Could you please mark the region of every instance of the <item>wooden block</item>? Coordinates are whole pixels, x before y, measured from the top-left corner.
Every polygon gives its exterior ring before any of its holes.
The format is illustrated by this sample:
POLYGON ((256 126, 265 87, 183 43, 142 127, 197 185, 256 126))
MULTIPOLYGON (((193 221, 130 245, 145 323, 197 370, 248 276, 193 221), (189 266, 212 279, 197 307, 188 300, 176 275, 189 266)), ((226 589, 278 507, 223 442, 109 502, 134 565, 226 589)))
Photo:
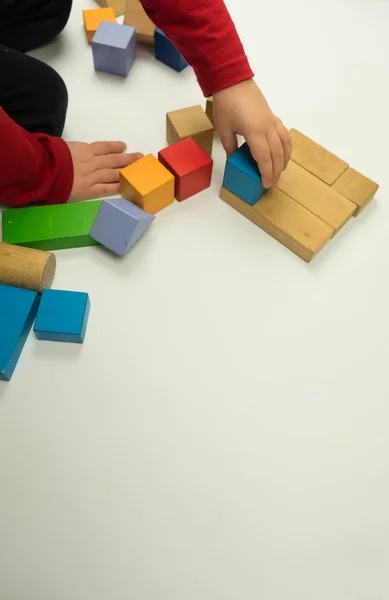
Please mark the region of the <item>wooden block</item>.
POLYGON ((118 255, 124 255, 135 243, 148 228, 155 218, 155 216, 150 214, 126 199, 120 198, 104 201, 97 216, 91 231, 91 237, 118 255))
POLYGON ((139 0, 127 0, 127 1, 124 19, 124 24, 134 27, 136 31, 136 38, 139 42, 151 45, 154 45, 155 26, 148 16, 139 0))
POLYGON ((208 117, 214 128, 213 109, 213 97, 211 96, 206 99, 206 114, 208 117))
POLYGON ((149 213, 155 214, 170 204, 174 201, 174 177, 153 155, 149 154, 120 171, 120 191, 122 196, 133 202, 149 213))
POLYGON ((222 187, 220 194, 221 199, 246 217, 278 241, 304 260, 309 263, 334 234, 333 228, 285 194, 276 188, 271 188, 259 202, 252 206, 226 189, 222 187))
POLYGON ((136 54, 136 45, 135 28, 115 23, 104 21, 100 25, 92 41, 92 46, 94 66, 96 71, 127 77, 135 60, 136 54))
POLYGON ((326 183, 331 186, 347 168, 348 164, 318 144, 295 129, 291 129, 290 133, 292 141, 292 160, 326 183))
POLYGON ((37 338, 41 340, 78 343, 83 343, 90 311, 90 301, 87 293, 58 290, 44 290, 39 307, 34 327, 34 331, 37 338))
POLYGON ((96 0, 99 5, 104 8, 109 7, 113 8, 115 12, 116 17, 123 15, 125 13, 126 1, 127 0, 96 0))
POLYGON ((19 208, 6 210, 2 214, 3 242, 45 250, 52 250, 97 245, 96 241, 91 238, 89 234, 102 203, 101 199, 100 201, 74 203, 36 207, 19 208))
POLYGON ((39 295, 34 291, 3 285, 0 284, 0 380, 10 381, 24 346, 37 312, 39 303, 39 295))
POLYGON ((93 38, 99 26, 102 21, 108 21, 116 23, 116 17, 113 8, 109 7, 108 8, 92 9, 83 11, 83 16, 85 29, 87 37, 88 43, 91 44, 93 38))
POLYGON ((190 137, 170 146, 159 152, 158 159, 175 177, 175 196, 178 201, 182 201, 194 195, 210 186, 213 166, 213 159, 190 137))
POLYGON ((355 204, 351 202, 332 188, 293 161, 290 161, 286 170, 282 172, 277 188, 288 195, 331 226, 336 232, 347 222, 354 213, 356 209, 355 204))
POLYGON ((256 162, 252 155, 246 142, 227 159, 222 186, 239 197, 252 206, 268 191, 263 187, 260 173, 256 162))
POLYGON ((46 288, 51 287, 55 275, 56 265, 56 258, 54 254, 38 250, 4 243, 0 243, 0 284, 34 290, 40 293, 46 288))
POLYGON ((155 58, 176 71, 180 72, 188 66, 187 62, 185 60, 180 53, 169 39, 165 35, 160 29, 156 29, 155 34, 155 58))
POLYGON ((352 168, 348 168, 333 185, 332 188, 357 205, 357 209, 354 215, 358 215, 367 205, 373 198, 379 186, 374 182, 352 168))
POLYGON ((210 155, 212 154, 213 136, 213 126, 201 106, 195 106, 178 110, 167 113, 167 141, 169 145, 177 142, 187 137, 191 137, 210 155))

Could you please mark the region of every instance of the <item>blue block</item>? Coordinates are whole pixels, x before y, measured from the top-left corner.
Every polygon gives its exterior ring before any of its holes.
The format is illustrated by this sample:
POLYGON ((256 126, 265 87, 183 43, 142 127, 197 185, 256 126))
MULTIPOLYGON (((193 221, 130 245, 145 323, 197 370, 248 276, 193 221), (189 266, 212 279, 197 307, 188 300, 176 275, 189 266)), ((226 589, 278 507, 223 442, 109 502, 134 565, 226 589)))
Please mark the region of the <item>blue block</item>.
POLYGON ((0 380, 9 381, 11 378, 22 351, 36 315, 39 304, 39 296, 36 292, 4 285, 0 285, 0 380))
POLYGON ((223 182, 223 186, 231 192, 239 197, 252 206, 266 193, 267 189, 263 187, 260 174, 256 162, 252 156, 247 143, 244 143, 240 148, 227 159, 223 182))
POLYGON ((91 237, 118 255, 124 255, 135 243, 147 229, 156 217, 136 205, 123 198, 117 199, 110 199, 103 202, 90 233, 91 237))
POLYGON ((94 64, 95 70, 125 77, 127 76, 134 62, 136 55, 136 38, 135 29, 132 27, 106 21, 102 21, 97 30, 92 40, 92 47, 94 64))
POLYGON ((83 343, 90 310, 90 302, 88 294, 79 292, 45 289, 43 292, 34 328, 35 333, 37 338, 41 340, 66 342, 83 343))
POLYGON ((180 72, 189 65, 187 63, 180 53, 170 41, 164 34, 160 29, 156 29, 155 34, 155 58, 159 60, 176 71, 180 72))

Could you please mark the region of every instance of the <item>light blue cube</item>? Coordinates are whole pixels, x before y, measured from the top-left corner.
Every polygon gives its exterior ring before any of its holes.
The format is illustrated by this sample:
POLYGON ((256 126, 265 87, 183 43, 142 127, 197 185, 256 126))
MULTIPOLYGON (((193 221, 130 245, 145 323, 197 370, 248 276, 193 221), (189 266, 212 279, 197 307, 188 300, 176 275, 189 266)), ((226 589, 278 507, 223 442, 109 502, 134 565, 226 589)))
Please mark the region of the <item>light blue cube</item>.
POLYGON ((263 187, 260 173, 256 162, 252 156, 247 143, 245 143, 227 159, 223 182, 223 186, 231 192, 245 201, 250 205, 254 205, 265 193, 267 189, 263 187))
POLYGON ((136 56, 136 39, 135 28, 128 26, 106 21, 102 21, 97 30, 92 40, 92 46, 94 65, 96 71, 98 71, 121 76, 126 77, 131 69, 136 56))
POLYGON ((156 217, 126 199, 121 198, 104 200, 90 233, 91 237, 118 255, 124 255, 135 243, 148 228, 156 217))
POLYGON ((90 309, 90 301, 87 293, 59 290, 45 289, 43 292, 34 327, 34 331, 37 338, 41 340, 67 342, 80 343, 84 342, 85 335, 90 309))
POLYGON ((39 296, 36 292, 4 285, 0 284, 0 380, 10 381, 20 356, 31 328, 37 312, 39 304, 39 296))
POLYGON ((187 63, 180 53, 169 39, 165 35, 161 30, 157 29, 155 31, 155 58, 157 59, 178 72, 180 72, 189 65, 187 63))

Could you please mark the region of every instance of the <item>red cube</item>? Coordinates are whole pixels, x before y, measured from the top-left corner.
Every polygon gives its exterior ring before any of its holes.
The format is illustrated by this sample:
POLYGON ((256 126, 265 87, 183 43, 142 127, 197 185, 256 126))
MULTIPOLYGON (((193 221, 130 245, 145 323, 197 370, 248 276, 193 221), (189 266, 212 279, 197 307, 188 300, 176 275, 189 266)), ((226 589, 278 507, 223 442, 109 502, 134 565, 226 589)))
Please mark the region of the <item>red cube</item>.
POLYGON ((182 201, 205 189, 210 186, 213 166, 213 160, 190 136, 164 149, 158 153, 158 159, 175 177, 175 196, 178 201, 182 201))

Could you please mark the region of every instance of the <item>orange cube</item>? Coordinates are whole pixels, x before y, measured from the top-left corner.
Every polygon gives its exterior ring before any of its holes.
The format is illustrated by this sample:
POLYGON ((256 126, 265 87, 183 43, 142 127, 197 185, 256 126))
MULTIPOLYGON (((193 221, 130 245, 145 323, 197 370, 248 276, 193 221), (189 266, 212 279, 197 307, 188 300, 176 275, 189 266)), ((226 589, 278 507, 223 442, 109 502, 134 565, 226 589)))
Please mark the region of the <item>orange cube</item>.
POLYGON ((174 186, 175 182, 174 175, 169 172, 152 154, 148 154, 120 171, 120 192, 123 197, 129 200, 151 214, 155 214, 170 204, 174 202, 174 186))
POLYGON ((110 8, 105 8, 84 10, 83 13, 84 22, 88 43, 91 44, 93 38, 99 26, 102 21, 108 21, 116 23, 116 19, 115 12, 113 8, 109 7, 110 8))

